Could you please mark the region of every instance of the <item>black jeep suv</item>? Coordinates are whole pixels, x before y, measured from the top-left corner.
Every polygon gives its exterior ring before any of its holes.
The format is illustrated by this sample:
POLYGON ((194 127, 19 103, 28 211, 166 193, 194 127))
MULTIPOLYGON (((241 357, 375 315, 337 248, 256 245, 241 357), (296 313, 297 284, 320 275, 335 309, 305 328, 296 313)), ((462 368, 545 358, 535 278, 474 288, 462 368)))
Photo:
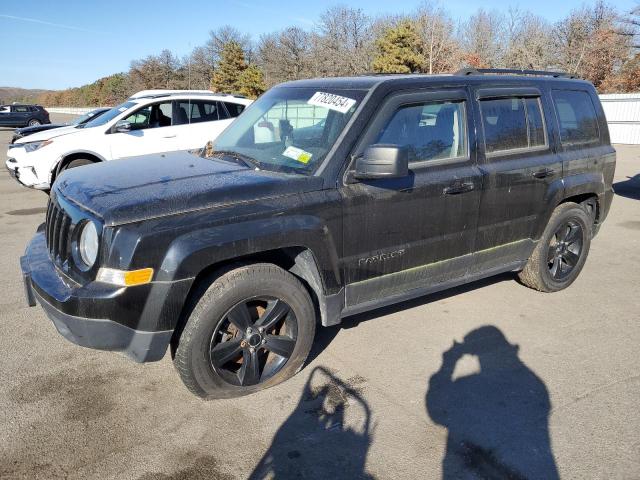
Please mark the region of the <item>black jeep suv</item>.
POLYGON ((40 303, 63 337, 91 348, 122 351, 138 362, 161 360, 169 348, 181 379, 194 394, 208 398, 235 397, 275 385, 300 371, 312 345, 316 324, 337 325, 346 316, 504 272, 517 272, 523 284, 547 293, 569 287, 584 266, 592 239, 610 210, 615 159, 602 109, 592 84, 559 74, 542 72, 511 75, 468 70, 451 76, 398 75, 306 80, 282 84, 265 93, 219 136, 211 149, 199 156, 179 152, 109 162, 64 172, 53 186, 46 218, 21 259, 29 304, 40 303))

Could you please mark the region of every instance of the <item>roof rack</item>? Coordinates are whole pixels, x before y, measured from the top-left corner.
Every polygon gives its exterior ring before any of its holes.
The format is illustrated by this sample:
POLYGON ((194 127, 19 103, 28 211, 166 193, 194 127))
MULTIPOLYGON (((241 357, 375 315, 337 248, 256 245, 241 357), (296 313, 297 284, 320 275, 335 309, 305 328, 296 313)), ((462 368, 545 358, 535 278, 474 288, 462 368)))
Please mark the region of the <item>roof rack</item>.
POLYGON ((463 76, 489 74, 507 74, 524 75, 545 76, 549 76, 555 78, 576 78, 576 76, 565 72, 551 71, 535 70, 488 68, 477 69, 475 68, 463 68, 455 72, 455 75, 463 76))

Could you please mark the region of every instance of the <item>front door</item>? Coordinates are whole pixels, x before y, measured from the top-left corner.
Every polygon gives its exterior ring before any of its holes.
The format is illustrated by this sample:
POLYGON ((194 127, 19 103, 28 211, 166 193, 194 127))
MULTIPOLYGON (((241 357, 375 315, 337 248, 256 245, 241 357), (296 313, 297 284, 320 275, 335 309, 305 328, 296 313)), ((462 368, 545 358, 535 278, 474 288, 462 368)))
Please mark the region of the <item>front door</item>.
POLYGON ((473 272, 485 272, 510 266, 516 268, 530 256, 540 218, 547 210, 554 188, 562 188, 562 163, 550 140, 551 112, 548 107, 549 102, 544 100, 544 92, 534 87, 517 88, 495 88, 478 90, 476 107, 481 120, 484 139, 481 143, 479 165, 484 177, 476 244, 477 250, 473 272))
POLYGON ((374 304, 381 298, 400 297, 413 290, 425 289, 463 277, 471 266, 481 187, 481 175, 475 163, 475 136, 468 112, 469 99, 465 90, 452 90, 402 94, 391 97, 377 114, 354 153, 357 158, 370 144, 390 144, 409 147, 409 176, 403 178, 354 181, 348 171, 341 191, 344 203, 343 240, 343 267, 346 283, 346 309, 359 305, 374 304))
POLYGON ((173 110, 171 100, 140 108, 118 123, 128 122, 131 128, 130 132, 116 132, 107 134, 106 140, 110 145, 112 159, 122 158, 157 153, 175 151, 179 149, 177 136, 173 122, 173 110))

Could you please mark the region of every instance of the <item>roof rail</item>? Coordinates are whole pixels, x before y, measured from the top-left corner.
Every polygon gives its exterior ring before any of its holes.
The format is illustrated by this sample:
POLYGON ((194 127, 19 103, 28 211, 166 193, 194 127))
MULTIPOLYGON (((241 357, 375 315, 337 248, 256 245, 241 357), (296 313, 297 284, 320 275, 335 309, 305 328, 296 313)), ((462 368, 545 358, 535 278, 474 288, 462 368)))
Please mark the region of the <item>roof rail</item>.
POLYGON ((479 69, 473 68, 463 68, 455 72, 455 75, 463 76, 489 74, 507 74, 524 75, 547 76, 555 78, 576 78, 576 76, 565 72, 551 71, 535 70, 513 69, 489 68, 483 68, 479 69))

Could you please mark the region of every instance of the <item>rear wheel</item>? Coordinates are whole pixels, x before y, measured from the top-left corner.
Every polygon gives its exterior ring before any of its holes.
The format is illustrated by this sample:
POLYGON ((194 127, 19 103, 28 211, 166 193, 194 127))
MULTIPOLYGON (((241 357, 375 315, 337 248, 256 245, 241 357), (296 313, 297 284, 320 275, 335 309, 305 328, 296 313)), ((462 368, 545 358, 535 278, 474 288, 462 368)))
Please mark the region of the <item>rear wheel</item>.
POLYGON ((519 275, 520 280, 529 287, 545 292, 552 292, 561 290, 567 287, 576 279, 583 267, 589 251, 592 234, 592 223, 590 217, 583 207, 571 202, 567 202, 558 206, 554 211, 544 232, 525 267, 519 275))
POLYGON ((315 311, 311 300, 305 288, 298 279, 288 272, 272 264, 255 264, 235 269, 216 279, 201 296, 190 315, 180 336, 174 359, 174 363, 183 382, 192 393, 204 398, 230 398, 246 395, 277 384, 291 377, 300 370, 311 348, 315 331, 315 311))
POLYGON ((41 125, 41 122, 39 120, 35 119, 31 119, 28 123, 28 126, 37 126, 41 125))

